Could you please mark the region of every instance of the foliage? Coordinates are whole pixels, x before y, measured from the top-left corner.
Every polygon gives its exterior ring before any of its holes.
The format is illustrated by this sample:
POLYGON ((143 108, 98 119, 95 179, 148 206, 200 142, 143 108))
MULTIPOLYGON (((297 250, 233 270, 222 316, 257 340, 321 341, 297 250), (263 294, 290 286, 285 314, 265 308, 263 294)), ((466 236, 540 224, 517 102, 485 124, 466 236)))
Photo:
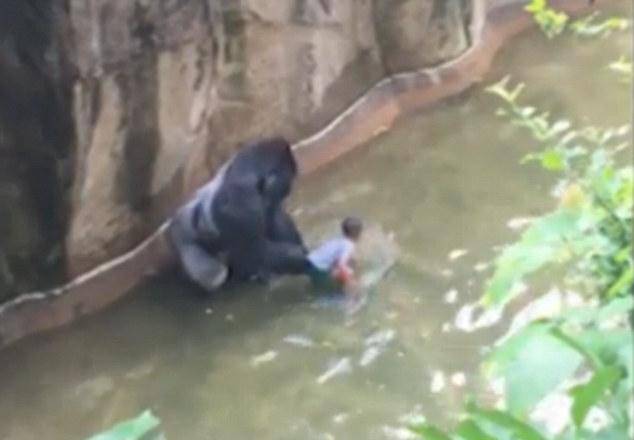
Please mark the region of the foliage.
MULTIPOLYGON (((547 0, 532 0, 524 9, 532 14, 535 21, 546 35, 551 39, 563 33, 567 30, 579 37, 592 38, 597 37, 604 38, 610 36, 613 32, 628 30, 631 26, 631 21, 622 17, 614 16, 606 18, 602 18, 600 12, 595 12, 587 16, 577 20, 572 20, 565 12, 557 11, 550 7, 547 0)), ((632 59, 622 56, 620 59, 610 64, 608 68, 621 76, 620 81, 629 84, 632 82, 632 59)))
POLYGON ((524 9, 532 14, 534 19, 548 38, 553 38, 568 30, 580 37, 608 37, 613 31, 624 30, 630 26, 629 20, 619 17, 611 17, 604 19, 596 12, 584 18, 574 21, 564 12, 556 10, 550 7, 547 0, 532 0, 524 9))
POLYGON ((122 422, 105 432, 92 436, 87 440, 158 440, 165 439, 163 435, 157 432, 157 430, 160 424, 160 420, 156 417, 148 410, 133 419, 122 422))
POLYGON ((545 146, 543 150, 525 156, 524 162, 536 161, 545 169, 558 173, 562 176, 555 193, 559 196, 559 206, 555 211, 536 220, 524 233, 517 243, 507 248, 497 260, 497 269, 483 297, 484 304, 502 305, 512 299, 517 290, 512 288, 527 275, 551 263, 569 263, 568 284, 580 284, 588 292, 599 292, 602 301, 627 294, 631 288, 634 272, 634 265, 631 254, 632 232, 631 228, 634 173, 631 166, 619 167, 615 165, 619 155, 627 145, 628 126, 603 129, 591 126, 580 129, 573 128, 571 123, 564 119, 552 121, 548 113, 540 113, 534 107, 517 104, 523 85, 508 89, 508 77, 486 90, 502 99, 507 105, 497 113, 509 118, 514 125, 527 128, 535 138, 545 146))
POLYGON ((564 31, 569 20, 569 17, 565 13, 556 11, 548 6, 547 0, 532 0, 525 8, 525 10, 531 13, 536 21, 544 32, 550 39, 560 34, 564 31))
POLYGON ((542 150, 525 156, 523 163, 537 162, 545 169, 559 174, 561 178, 555 192, 559 200, 557 208, 532 222, 516 243, 504 248, 496 260, 496 268, 481 299, 485 306, 503 306, 509 303, 519 291, 516 287, 530 274, 555 264, 565 268, 564 284, 586 293, 586 307, 569 310, 552 318, 531 322, 496 346, 483 365, 489 377, 503 378, 505 386, 504 410, 483 410, 471 404, 451 437, 429 424, 412 428, 424 438, 487 439, 546 439, 546 434, 532 424, 530 415, 537 405, 554 392, 565 393, 571 401, 569 424, 554 438, 627 438, 632 422, 628 408, 632 403, 634 369, 632 347, 634 342, 627 318, 634 308, 633 289, 634 262, 632 258, 632 214, 634 191, 634 172, 632 166, 619 166, 619 155, 628 145, 626 138, 630 127, 602 128, 594 127, 574 128, 567 119, 553 120, 549 114, 518 103, 524 84, 510 87, 508 77, 486 90, 502 99, 506 106, 497 112, 515 125, 529 131, 543 146, 542 150), (587 419, 592 408, 602 410, 608 419, 604 426, 589 426, 587 419), (586 377, 580 377, 579 372, 586 372, 586 377))
POLYGON ((622 31, 628 29, 630 26, 630 21, 621 17, 610 17, 602 20, 599 13, 596 12, 588 16, 573 22, 570 25, 570 29, 575 35, 583 37, 608 37, 613 31, 622 31))
POLYGON ((633 70, 632 65, 632 61, 623 56, 618 60, 612 63, 607 67, 614 72, 620 75, 620 80, 624 83, 631 84, 632 80, 633 70))
MULTIPOLYGON (((412 431, 427 439, 535 439, 621 439, 633 437, 634 341, 631 327, 634 323, 634 262, 632 256, 632 215, 634 192, 634 172, 623 152, 632 150, 628 138, 630 126, 602 128, 592 126, 576 127, 569 120, 553 118, 550 114, 519 102, 524 84, 512 86, 508 77, 486 89, 505 103, 497 113, 511 124, 529 132, 542 146, 541 150, 527 155, 522 163, 535 163, 560 177, 554 191, 559 203, 554 210, 534 220, 517 241, 503 249, 496 260, 496 267, 481 299, 484 306, 504 307, 515 298, 523 284, 531 274, 557 266, 564 275, 561 285, 584 294, 583 306, 562 311, 552 317, 533 321, 503 338, 493 349, 484 363, 484 371, 491 378, 502 379, 505 393, 496 409, 486 409, 469 402, 457 425, 451 434, 425 423, 412 427, 412 431), (558 409, 568 413, 560 427, 554 431, 538 424, 534 416, 535 410, 550 398, 559 398, 558 409), (601 423, 592 423, 591 413, 603 415, 601 423)), ((578 36, 605 36, 613 30, 625 28, 626 20, 610 19, 597 23, 596 15, 571 23, 565 14, 551 10, 545 0, 533 0, 527 7, 550 39, 568 28, 578 36)), ((610 70, 631 78, 632 63, 623 58, 609 66, 610 70)))

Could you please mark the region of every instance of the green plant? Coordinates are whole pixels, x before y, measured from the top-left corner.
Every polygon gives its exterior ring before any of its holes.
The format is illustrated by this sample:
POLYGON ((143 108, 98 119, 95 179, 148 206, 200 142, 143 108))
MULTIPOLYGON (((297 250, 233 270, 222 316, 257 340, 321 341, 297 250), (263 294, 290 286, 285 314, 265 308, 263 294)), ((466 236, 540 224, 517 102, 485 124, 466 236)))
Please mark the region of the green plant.
POLYGON ((554 389, 573 377, 580 367, 591 373, 586 382, 574 386, 569 384, 566 390, 572 399, 570 435, 589 437, 583 429, 585 419, 591 407, 602 403, 612 421, 610 429, 626 436, 631 423, 628 407, 631 403, 633 369, 632 364, 632 333, 626 318, 633 308, 634 262, 632 258, 632 214, 634 191, 634 170, 630 165, 619 166, 619 154, 628 146, 629 126, 601 129, 593 126, 575 130, 567 119, 551 122, 549 115, 517 103, 523 85, 508 90, 508 77, 486 90, 504 100, 505 108, 498 113, 510 119, 513 124, 526 128, 544 147, 542 151, 528 155, 523 161, 538 161, 544 169, 559 173, 561 177, 558 187, 559 205, 554 211, 536 220, 524 233, 518 242, 505 249, 496 261, 496 270, 482 299, 486 304, 504 304, 512 299, 516 291, 513 286, 529 274, 553 263, 564 265, 567 270, 563 283, 586 294, 587 307, 550 319, 532 323, 499 347, 489 359, 490 370, 505 378, 507 387, 506 401, 512 413, 521 416, 554 389), (533 386, 525 387, 528 379, 533 379, 533 386))
POLYGON ((561 34, 567 30, 580 37, 608 37, 612 32, 627 29, 630 25, 630 21, 621 17, 610 17, 605 19, 597 12, 583 18, 574 21, 564 12, 556 10, 550 7, 547 0, 532 0, 525 6, 525 10, 531 14, 546 36, 551 39, 561 34))
MULTIPOLYGON (((624 439, 633 437, 634 348, 634 262, 632 256, 632 215, 634 192, 634 171, 623 151, 631 152, 628 126, 605 128, 590 126, 575 128, 568 119, 553 119, 550 114, 519 102, 525 84, 510 87, 508 77, 486 89, 503 101, 504 106, 496 112, 511 124, 526 130, 541 144, 542 149, 524 157, 522 163, 538 163, 542 168, 558 174, 559 180, 554 192, 558 200, 556 208, 533 221, 517 241, 503 249, 495 261, 495 270, 480 301, 486 307, 504 307, 516 297, 531 274, 555 266, 564 274, 560 285, 583 294, 583 306, 561 311, 553 316, 533 321, 502 339, 485 359, 484 368, 486 375, 504 381, 504 394, 497 409, 483 408, 469 401, 455 429, 450 434, 426 423, 411 427, 420 437, 434 440, 457 439, 465 440, 508 439, 532 440, 553 439, 624 439), (550 432, 531 417, 538 406, 549 398, 558 398, 559 407, 566 403, 564 422, 555 432, 550 432), (593 412, 602 416, 601 424, 592 424, 589 415, 593 412)), ((550 9, 546 0, 534 0, 526 7, 550 39, 568 28, 578 36, 605 36, 614 30, 630 26, 626 20, 613 18, 597 23, 597 14, 571 24, 567 15, 550 9)), ((632 63, 624 57, 608 67, 623 77, 623 81, 631 82, 632 63)))
POLYGON ((505 248, 496 259, 496 268, 481 299, 485 306, 503 307, 515 298, 519 291, 516 287, 531 274, 554 264, 566 270, 563 284, 585 294, 585 305, 549 318, 532 322, 502 341, 487 358, 484 367, 489 378, 502 378, 505 385, 503 410, 484 409, 471 402, 452 436, 432 426, 423 424, 414 428, 425 439, 546 439, 547 435, 542 428, 533 424, 530 415, 538 403, 554 393, 566 396, 571 405, 569 422, 555 438, 626 438, 632 429, 631 413, 634 369, 632 347, 634 342, 627 318, 634 308, 633 287, 632 233, 631 229, 634 187, 634 173, 631 165, 619 166, 619 154, 629 146, 625 138, 629 131, 627 126, 603 129, 595 127, 574 128, 568 120, 553 120, 549 114, 518 103, 524 84, 509 88, 509 77, 488 88, 488 92, 502 99, 505 106, 497 112, 512 124, 526 129, 544 148, 523 158, 523 162, 537 162, 545 169, 559 174, 561 178, 557 186, 558 206, 551 212, 535 220, 515 243, 505 248), (603 427, 589 427, 586 419, 592 409, 603 412, 607 420, 603 427))
POLYGON ((591 126, 577 129, 566 119, 551 121, 549 113, 540 113, 534 107, 518 105, 518 99, 524 86, 520 85, 508 90, 508 77, 486 90, 502 99, 506 106, 497 113, 509 118, 512 124, 528 129, 534 138, 544 144, 544 149, 526 156, 522 162, 538 162, 543 168, 560 174, 561 178, 556 192, 560 200, 559 206, 551 213, 536 220, 524 233, 517 243, 507 248, 497 260, 497 269, 482 299, 485 304, 502 305, 512 299, 516 291, 513 287, 527 275, 549 264, 570 264, 566 281, 570 284, 582 284, 586 292, 598 292, 603 301, 628 294, 634 278, 634 266, 631 254, 632 232, 631 225, 634 171, 631 166, 617 166, 616 162, 620 154, 628 145, 629 126, 603 129, 591 126))
POLYGON ((144 412, 135 418, 119 423, 107 431, 90 437, 88 440, 163 440, 165 437, 158 430, 161 421, 148 410, 144 412))
POLYGON ((611 63, 608 67, 610 70, 616 73, 620 76, 620 81, 627 84, 631 84, 633 71, 632 64, 632 60, 622 56, 618 60, 611 63))
POLYGON ((568 15, 562 12, 557 11, 549 7, 547 0, 532 0, 525 8, 525 10, 531 13, 537 23, 548 37, 548 38, 552 38, 560 34, 564 31, 569 20, 568 15))

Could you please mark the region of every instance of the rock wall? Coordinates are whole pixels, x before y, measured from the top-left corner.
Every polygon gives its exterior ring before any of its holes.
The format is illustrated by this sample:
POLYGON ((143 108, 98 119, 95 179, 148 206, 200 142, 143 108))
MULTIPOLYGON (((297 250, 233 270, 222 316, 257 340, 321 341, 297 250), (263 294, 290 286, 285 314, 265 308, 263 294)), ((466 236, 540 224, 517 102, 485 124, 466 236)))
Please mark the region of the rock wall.
MULTIPOLYGON (((47 180, 57 195, 42 202, 42 189, 24 189, 17 203, 28 207, 19 210, 25 220, 14 222, 30 228, 29 237, 37 237, 49 229, 44 221, 53 214, 60 219, 59 232, 40 240, 57 250, 69 276, 79 274, 132 248, 154 229, 192 189, 205 180, 242 140, 282 133, 293 141, 309 135, 335 117, 381 78, 405 70, 433 65, 459 55, 469 45, 467 27, 472 0, 3 0, 3 4, 14 4, 18 15, 27 15, 29 6, 40 11, 36 18, 49 24, 48 44, 38 49, 42 60, 38 78, 17 74, 27 86, 19 95, 26 108, 37 102, 33 91, 42 85, 58 98, 42 98, 46 103, 57 102, 51 113, 70 123, 52 124, 60 134, 43 136, 47 141, 56 140, 48 150, 61 151, 49 167, 58 170, 63 163, 70 172, 47 180)), ((15 273, 11 249, 7 250, 4 239, 14 234, 16 226, 0 226, 0 280, 12 281, 2 273, 15 273)), ((0 25, 0 44, 4 46, 17 39, 12 31, 0 25)), ((1 112, 0 126, 18 132, 10 117, 1 112)), ((19 251, 38 260, 42 244, 19 251)), ((4 56, 0 55, 0 79, 11 71, 4 56)), ((8 141, 14 150, 37 141, 8 141)), ((0 98, 15 85, 0 81, 0 98)), ((29 46, 28 37, 15 43, 18 48, 29 46)), ((31 64, 21 59, 16 64, 23 70, 31 64)), ((42 163, 30 156, 25 164, 42 163)), ((26 178, 8 178, 12 181, 29 182, 26 178)))
POLYGON ((42 287, 61 280, 62 270, 63 241, 69 216, 68 189, 71 183, 70 163, 74 141, 70 103, 70 89, 71 75, 66 58, 70 51, 62 37, 69 27, 61 4, 45 0, 1 0, 0 5, 0 301, 19 292, 42 287))

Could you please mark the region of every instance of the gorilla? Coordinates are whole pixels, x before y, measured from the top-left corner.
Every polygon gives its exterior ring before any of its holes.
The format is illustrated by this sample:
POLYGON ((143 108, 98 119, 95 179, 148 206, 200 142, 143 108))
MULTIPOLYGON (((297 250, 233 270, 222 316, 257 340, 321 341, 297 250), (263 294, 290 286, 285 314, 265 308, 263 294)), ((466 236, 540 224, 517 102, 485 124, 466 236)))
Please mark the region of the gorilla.
POLYGON ((288 142, 282 138, 270 138, 247 144, 222 166, 213 179, 200 189, 190 201, 179 209, 169 226, 169 237, 182 268, 188 277, 208 292, 216 290, 229 279, 239 281, 266 279, 273 274, 301 274, 307 268, 306 249, 301 236, 293 221, 284 209, 283 202, 290 193, 297 171, 297 165, 288 142))

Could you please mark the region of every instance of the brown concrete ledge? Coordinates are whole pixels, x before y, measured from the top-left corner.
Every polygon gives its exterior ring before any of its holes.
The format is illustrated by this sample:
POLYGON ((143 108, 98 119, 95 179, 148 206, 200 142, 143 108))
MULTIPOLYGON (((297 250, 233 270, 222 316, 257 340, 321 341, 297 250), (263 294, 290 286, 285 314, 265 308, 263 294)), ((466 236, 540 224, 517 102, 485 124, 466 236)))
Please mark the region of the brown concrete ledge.
MULTIPOLYGON (((391 128, 398 118, 419 109, 433 105, 446 98, 466 90, 480 81, 489 68, 496 53, 509 38, 532 26, 532 18, 523 11, 523 1, 497 2, 488 8, 486 0, 474 0, 471 22, 471 47, 456 59, 433 68, 399 74, 383 79, 323 129, 314 135, 297 143, 294 148, 302 175, 311 172, 391 128)), ((0 306, 0 350, 27 336, 63 326, 106 307, 124 296, 148 274, 157 272, 172 260, 171 252, 165 233, 167 224, 163 224, 156 232, 132 250, 74 279, 67 284, 48 291, 24 294, 0 306)), ((589 0, 550 0, 553 6, 573 14, 589 9, 589 0)))

